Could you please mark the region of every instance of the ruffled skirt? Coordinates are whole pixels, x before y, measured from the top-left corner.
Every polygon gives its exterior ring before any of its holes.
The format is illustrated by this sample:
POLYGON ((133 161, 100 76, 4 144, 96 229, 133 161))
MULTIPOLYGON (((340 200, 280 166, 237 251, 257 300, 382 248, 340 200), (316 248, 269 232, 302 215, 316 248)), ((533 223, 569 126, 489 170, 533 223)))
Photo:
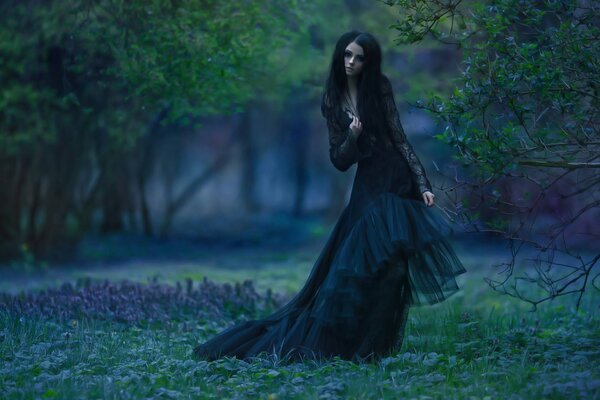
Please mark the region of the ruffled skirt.
POLYGON ((353 361, 376 360, 400 349, 410 306, 434 304, 445 300, 459 289, 454 277, 467 272, 449 244, 448 237, 453 231, 435 209, 427 207, 424 202, 400 196, 396 193, 385 191, 375 196, 373 200, 361 205, 359 215, 352 201, 344 210, 333 229, 304 286, 290 302, 268 317, 244 322, 226 329, 194 349, 194 357, 211 361, 228 355, 247 360, 263 352, 276 354, 280 359, 300 360, 305 358, 318 359, 336 356, 353 361))

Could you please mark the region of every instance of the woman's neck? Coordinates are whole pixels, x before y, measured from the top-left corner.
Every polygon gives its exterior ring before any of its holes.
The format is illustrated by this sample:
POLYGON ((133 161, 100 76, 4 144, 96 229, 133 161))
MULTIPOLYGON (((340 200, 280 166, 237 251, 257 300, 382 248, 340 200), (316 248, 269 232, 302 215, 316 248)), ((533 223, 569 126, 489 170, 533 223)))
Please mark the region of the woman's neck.
POLYGON ((355 112, 356 114, 357 92, 357 79, 354 77, 347 77, 347 81, 348 99, 345 100, 349 102, 349 104, 348 105, 354 114, 355 112))
POLYGON ((350 93, 356 93, 357 91, 357 78, 355 77, 349 77, 351 76, 347 77, 347 83, 348 89, 350 93))

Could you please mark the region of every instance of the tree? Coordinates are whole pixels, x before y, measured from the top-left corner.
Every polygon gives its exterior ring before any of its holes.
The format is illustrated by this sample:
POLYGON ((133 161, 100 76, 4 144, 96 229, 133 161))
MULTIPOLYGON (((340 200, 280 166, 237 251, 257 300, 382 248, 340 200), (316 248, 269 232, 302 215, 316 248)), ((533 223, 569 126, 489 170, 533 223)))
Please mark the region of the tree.
MULTIPOLYGON (((301 42, 314 19, 310 15, 321 2, 312 2, 255 0, 245 3, 216 1, 130 1, 110 0, 90 1, 56 0, 48 2, 27 1, 4 1, 0 7, 4 22, 0 27, 0 79, 3 83, 0 102, 0 257, 14 257, 25 242, 36 255, 60 255, 65 249, 56 246, 62 243, 73 244, 84 233, 98 226, 107 232, 123 230, 123 218, 140 212, 145 232, 152 233, 153 225, 146 199, 145 188, 153 163, 155 137, 165 133, 166 125, 177 126, 196 123, 205 115, 237 113, 270 82, 270 96, 282 95, 275 87, 284 88, 294 78, 310 75, 310 63, 285 75, 276 74, 282 60, 289 58, 290 46, 301 42)), ((176 202, 169 206, 169 219, 196 184, 198 177, 173 196, 176 202)), ((171 223, 167 219, 160 230, 166 231, 171 223)))
POLYGON ((511 251, 510 261, 498 265, 506 267, 504 281, 486 280, 493 289, 529 302, 534 310, 538 304, 562 295, 576 294, 578 309, 585 290, 591 285, 598 289, 600 230, 596 221, 600 220, 599 180, 600 128, 600 9, 592 1, 535 1, 503 0, 488 2, 454 0, 442 1, 398 0, 383 2, 397 8, 402 21, 394 25, 399 43, 413 43, 431 37, 440 42, 457 46, 464 54, 462 69, 451 92, 444 95, 434 94, 417 106, 428 110, 443 122, 446 129, 436 137, 456 149, 455 157, 465 168, 452 174, 444 173, 453 183, 442 190, 452 205, 445 210, 470 232, 485 232, 500 235, 507 240, 511 251), (523 281, 537 285, 546 293, 539 297, 527 296, 518 284, 523 281), (535 271, 535 275, 513 276, 521 256, 524 265, 535 271), (535 255, 528 260, 526 250, 535 255))

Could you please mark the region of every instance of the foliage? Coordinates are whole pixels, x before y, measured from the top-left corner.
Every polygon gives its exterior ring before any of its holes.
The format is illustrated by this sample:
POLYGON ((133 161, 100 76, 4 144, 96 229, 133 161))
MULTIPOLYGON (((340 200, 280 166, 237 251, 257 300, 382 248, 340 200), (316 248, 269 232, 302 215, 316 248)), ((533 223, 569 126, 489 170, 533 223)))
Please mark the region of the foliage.
MULTIPOLYGON (((455 208, 446 210, 469 230, 501 235, 507 239, 514 257, 506 266, 509 277, 516 266, 516 254, 525 247, 539 250, 540 254, 526 264, 535 269, 537 277, 527 276, 519 279, 544 287, 548 295, 540 299, 525 299, 535 305, 562 294, 576 294, 580 300, 584 291, 600 277, 597 267, 600 260, 596 244, 600 235, 597 224, 589 224, 590 220, 599 216, 600 203, 596 198, 599 180, 596 172, 600 165, 596 160, 600 144, 600 96, 600 63, 600 10, 585 1, 533 1, 505 0, 489 2, 453 0, 438 2, 396 0, 385 3, 397 6, 404 20, 394 26, 400 43, 414 43, 429 35, 442 42, 456 45, 463 53, 461 73, 454 81, 454 89, 445 95, 432 95, 420 105, 439 118, 447 128, 436 137, 456 149, 455 157, 465 171, 441 172, 453 181, 445 193, 455 208), (560 264, 569 266, 561 271, 560 264)), ((507 286, 505 280, 487 282, 504 293, 522 298, 516 285, 507 286)))
POLYGON ((314 11, 322 2, 307 3, 293 0, 283 3, 260 0, 243 3, 215 1, 87 1, 57 0, 42 3, 30 0, 3 2, 0 8, 5 21, 0 28, 0 79, 3 83, 0 97, 0 258, 15 258, 24 242, 36 256, 51 257, 66 253, 82 234, 97 229, 106 232, 123 230, 125 217, 133 221, 137 212, 147 217, 144 194, 147 177, 151 172, 150 155, 153 140, 167 124, 178 127, 197 122, 200 116, 236 113, 254 96, 276 97, 285 95, 287 88, 312 78, 319 63, 299 61, 290 56, 292 50, 322 56, 310 41, 310 27, 322 23, 314 11), (285 74, 276 73, 289 64, 296 66, 285 74))
MULTIPOLYGON (((167 106, 173 119, 192 116, 229 113, 232 107, 239 108, 269 81, 271 90, 276 90, 274 79, 283 84, 290 76, 275 73, 281 68, 282 53, 288 51, 291 44, 298 40, 299 32, 289 27, 305 16, 306 11, 299 2, 293 1, 279 5, 269 1, 260 0, 241 4, 234 2, 211 1, 199 3, 195 1, 174 2, 122 2, 118 8, 109 8, 108 15, 118 15, 117 20, 128 21, 112 45, 115 53, 116 73, 123 75, 133 89, 133 94, 142 98, 146 107, 154 106, 157 110, 167 106)), ((94 32, 94 38, 100 37, 99 32, 94 32)))
MULTIPOLYGON (((259 308, 251 312, 224 314, 225 318, 210 317, 212 300, 194 307, 184 307, 171 318, 163 319, 164 310, 174 310, 182 305, 175 286, 155 288, 161 301, 153 302, 143 316, 161 323, 145 323, 141 320, 107 318, 103 308, 122 295, 121 307, 142 297, 112 284, 95 286, 98 313, 90 312, 75 318, 58 319, 56 314, 37 313, 20 315, 13 302, 0 310, 0 393, 3 398, 64 398, 79 397, 177 398, 184 397, 219 398, 362 398, 417 398, 425 393, 430 397, 450 399, 477 398, 592 398, 598 391, 599 362, 598 316, 589 308, 573 314, 561 304, 555 304, 533 315, 523 315, 516 303, 482 291, 478 281, 471 281, 465 290, 441 306, 411 309, 406 338, 402 350, 376 363, 355 364, 338 358, 291 363, 265 355, 248 362, 228 357, 212 362, 191 360, 191 351, 198 342, 207 339, 235 321, 262 316, 267 311, 259 308)), ((55 289, 38 298, 57 303, 54 308, 75 309, 76 305, 69 305, 74 298, 63 289, 55 289)), ((201 283, 197 291, 207 291, 206 298, 218 298, 232 290, 201 283)), ((137 287, 143 294, 150 295, 151 283, 147 288, 137 287)), ((220 299, 231 298, 229 293, 220 299)))
POLYGON ((116 284, 109 281, 95 282, 89 279, 79 279, 75 287, 67 282, 57 288, 52 288, 33 293, 21 293, 17 295, 4 294, 0 295, 0 306, 14 314, 24 318, 38 318, 42 316, 63 322, 81 318, 91 318, 133 324, 160 323, 179 319, 183 320, 193 315, 197 318, 217 320, 228 318, 237 318, 282 306, 285 299, 278 296, 274 297, 270 290, 265 297, 257 293, 250 279, 234 285, 228 283, 216 284, 205 277, 196 288, 191 279, 186 279, 185 283, 177 282, 175 286, 159 283, 156 278, 149 284, 136 283, 126 280, 116 284))

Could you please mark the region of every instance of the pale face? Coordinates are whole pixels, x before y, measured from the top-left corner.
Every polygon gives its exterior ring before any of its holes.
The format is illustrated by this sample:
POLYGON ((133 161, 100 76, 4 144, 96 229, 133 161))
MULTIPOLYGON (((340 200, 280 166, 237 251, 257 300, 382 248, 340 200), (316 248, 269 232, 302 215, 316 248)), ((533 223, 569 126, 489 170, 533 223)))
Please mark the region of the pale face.
POLYGON ((346 75, 354 77, 358 76, 362 71, 364 63, 364 55, 363 48, 357 44, 352 41, 346 48, 344 54, 345 67, 346 75))

